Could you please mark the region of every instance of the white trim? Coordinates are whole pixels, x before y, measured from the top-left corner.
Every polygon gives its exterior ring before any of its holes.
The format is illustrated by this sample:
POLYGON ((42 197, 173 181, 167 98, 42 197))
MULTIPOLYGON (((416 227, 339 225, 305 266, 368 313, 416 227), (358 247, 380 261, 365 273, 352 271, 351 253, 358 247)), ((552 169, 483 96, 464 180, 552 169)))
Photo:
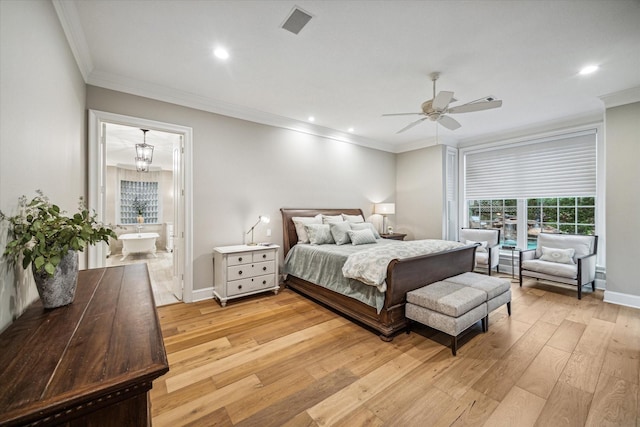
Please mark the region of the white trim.
MULTIPOLYGON (((101 167, 104 154, 104 147, 100 147, 100 124, 104 122, 144 128, 180 134, 184 135, 184 151, 183 155, 184 165, 185 216, 184 231, 184 278, 183 301, 188 303, 193 301, 193 199, 192 195, 193 189, 193 132, 192 128, 174 124, 156 121, 95 110, 89 110, 89 122, 88 126, 89 142, 89 164, 88 177, 89 187, 88 207, 96 211, 99 221, 103 221, 104 217, 105 201, 104 191, 101 191, 103 197, 98 197, 95 190, 104 185, 105 173, 105 168, 101 167)), ((102 266, 104 263, 103 248, 89 246, 89 268, 102 266)))
POLYGON ((213 293, 214 289, 213 286, 201 289, 193 290, 192 295, 192 302, 196 302, 206 300, 213 299, 214 297, 213 293))
POLYGON ((605 289, 604 296, 604 302, 635 308, 640 308, 640 296, 636 295, 619 293, 620 292, 606 291, 605 289))
POLYGON ((637 102, 640 102, 640 85, 632 88, 627 89, 613 93, 604 95, 599 97, 602 101, 606 108, 611 108, 615 107, 629 104, 637 102))
POLYGON ((70 1, 52 0, 53 5, 57 14, 70 48, 85 82, 87 82, 90 75, 94 68, 90 52, 82 26, 80 24, 80 20, 75 3, 70 1))

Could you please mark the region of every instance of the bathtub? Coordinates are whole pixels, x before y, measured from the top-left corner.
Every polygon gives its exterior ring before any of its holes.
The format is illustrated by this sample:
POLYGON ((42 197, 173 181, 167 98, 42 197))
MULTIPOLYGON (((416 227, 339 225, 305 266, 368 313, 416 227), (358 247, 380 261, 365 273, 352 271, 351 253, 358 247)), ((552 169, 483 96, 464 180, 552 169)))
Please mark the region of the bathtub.
POLYGON ((122 253, 123 255, 121 259, 122 261, 131 253, 151 253, 155 258, 156 246, 156 239, 160 237, 158 233, 131 233, 129 234, 123 234, 118 236, 118 240, 122 241, 123 245, 122 253))

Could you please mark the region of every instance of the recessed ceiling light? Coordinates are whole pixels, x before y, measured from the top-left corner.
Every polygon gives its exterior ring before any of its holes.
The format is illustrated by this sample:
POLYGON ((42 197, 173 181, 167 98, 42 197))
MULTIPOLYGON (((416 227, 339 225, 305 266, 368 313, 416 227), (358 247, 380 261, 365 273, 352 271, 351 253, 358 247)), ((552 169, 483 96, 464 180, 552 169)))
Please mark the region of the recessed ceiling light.
POLYGON ((354 132, 355 129, 353 127, 349 127, 351 128, 348 128, 348 132, 354 132))
POLYGON ((214 50, 214 55, 218 58, 224 60, 225 60, 229 58, 229 54, 227 50, 223 48, 219 47, 214 50))
POLYGON ((309 116, 308 119, 309 122, 313 122, 315 121, 315 117, 313 116, 309 116))
POLYGON ((598 70, 600 68, 596 65, 590 65, 585 67, 580 70, 579 74, 584 75, 590 74, 598 70))

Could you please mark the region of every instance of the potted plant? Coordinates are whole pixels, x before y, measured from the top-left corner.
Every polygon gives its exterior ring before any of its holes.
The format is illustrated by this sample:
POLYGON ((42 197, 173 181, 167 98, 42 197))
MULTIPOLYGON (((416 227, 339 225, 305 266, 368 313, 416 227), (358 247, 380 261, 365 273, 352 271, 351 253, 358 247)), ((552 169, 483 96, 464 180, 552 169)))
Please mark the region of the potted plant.
POLYGON ((141 200, 136 196, 132 202, 132 206, 136 211, 138 215, 137 220, 138 224, 143 224, 144 222, 144 217, 143 215, 147 205, 146 201, 141 200))
POLYGON ((67 216, 38 189, 36 196, 29 202, 25 196, 19 198, 19 212, 14 216, 7 216, 0 211, 0 219, 8 221, 11 240, 7 244, 4 255, 21 264, 25 270, 31 265, 38 292, 45 308, 53 308, 70 304, 75 296, 78 268, 78 252, 83 251, 85 247, 103 241, 108 243, 110 237, 117 238, 115 233, 112 229, 97 222, 95 213, 90 213, 81 196, 78 212, 71 216, 67 216))

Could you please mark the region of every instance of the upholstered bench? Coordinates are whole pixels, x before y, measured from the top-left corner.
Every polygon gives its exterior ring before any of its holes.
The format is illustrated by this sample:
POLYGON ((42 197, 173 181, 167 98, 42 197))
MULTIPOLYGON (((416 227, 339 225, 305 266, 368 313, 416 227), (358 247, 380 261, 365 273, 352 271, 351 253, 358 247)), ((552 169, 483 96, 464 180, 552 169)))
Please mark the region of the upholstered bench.
MULTIPOLYGON (((407 293, 407 302, 405 306, 405 316, 410 320, 418 322, 443 332, 451 336, 451 351, 455 357, 457 350, 457 341, 460 334, 480 320, 483 332, 488 331, 488 314, 503 304, 507 304, 508 313, 511 314, 511 298, 510 285, 508 280, 483 275, 476 273, 465 273, 423 287, 407 293)), ((407 332, 411 331, 409 325, 407 332)))
MULTIPOLYGON (((509 317, 511 314, 511 293, 509 280, 497 277, 491 277, 481 274, 472 272, 468 272, 445 279, 446 282, 454 283, 472 287, 486 292, 487 296, 487 315, 496 309, 503 305, 507 304, 507 310, 509 317)), ((487 320, 487 330, 488 328, 488 318, 487 320)))

